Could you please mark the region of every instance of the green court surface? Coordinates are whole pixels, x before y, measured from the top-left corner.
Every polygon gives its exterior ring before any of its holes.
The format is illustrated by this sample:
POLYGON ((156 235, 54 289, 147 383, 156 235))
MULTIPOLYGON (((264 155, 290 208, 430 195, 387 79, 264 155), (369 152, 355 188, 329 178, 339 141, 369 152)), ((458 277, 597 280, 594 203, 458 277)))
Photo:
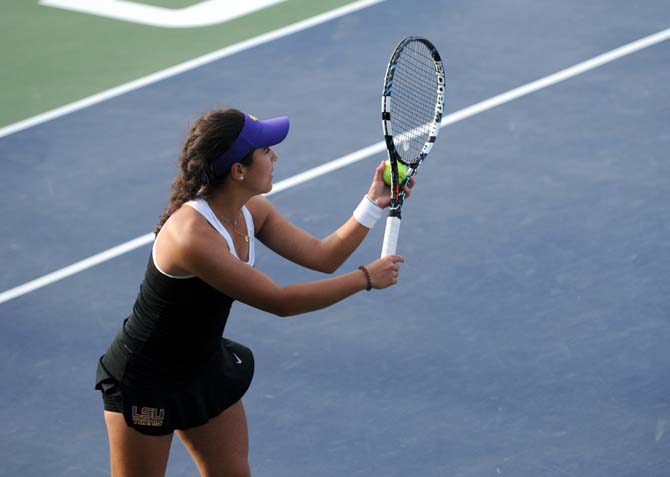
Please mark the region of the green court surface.
MULTIPOLYGON (((213 26, 183 29, 152 27, 39 5, 37 0, 4 0, 0 19, 1 40, 0 51, 3 66, 0 71, 0 127, 8 125, 205 54, 353 2, 349 0, 289 0, 230 21, 213 26)), ((146 4, 168 8, 182 8, 199 2, 184 0, 148 0, 146 4)))

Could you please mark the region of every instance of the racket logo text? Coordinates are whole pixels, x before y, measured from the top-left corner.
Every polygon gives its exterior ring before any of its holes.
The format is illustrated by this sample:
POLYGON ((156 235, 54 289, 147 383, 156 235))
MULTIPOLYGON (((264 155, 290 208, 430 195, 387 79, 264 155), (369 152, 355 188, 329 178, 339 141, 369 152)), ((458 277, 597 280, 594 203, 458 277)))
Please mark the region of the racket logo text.
POLYGON ((445 80, 443 64, 440 62, 436 62, 435 67, 437 75, 437 93, 436 112, 441 116, 443 113, 445 98, 445 80))

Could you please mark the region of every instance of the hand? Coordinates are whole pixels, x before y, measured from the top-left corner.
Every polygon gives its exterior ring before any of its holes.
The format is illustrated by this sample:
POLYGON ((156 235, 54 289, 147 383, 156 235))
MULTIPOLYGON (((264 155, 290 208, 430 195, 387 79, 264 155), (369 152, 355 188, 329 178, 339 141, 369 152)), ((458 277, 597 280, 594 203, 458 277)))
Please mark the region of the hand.
POLYGON ((378 289, 383 289, 388 287, 397 283, 399 271, 399 263, 404 262, 404 257, 397 255, 389 255, 371 263, 366 267, 370 276, 373 288, 378 289))
MULTIPOLYGON (((377 203, 380 207, 385 208, 390 205, 391 193, 390 187, 385 184, 382 178, 385 166, 385 162, 383 160, 377 167, 371 184, 367 194, 370 199, 377 203)), ((405 197, 406 199, 410 197, 412 189, 415 183, 415 177, 411 176, 408 185, 404 187, 405 193, 405 197)))

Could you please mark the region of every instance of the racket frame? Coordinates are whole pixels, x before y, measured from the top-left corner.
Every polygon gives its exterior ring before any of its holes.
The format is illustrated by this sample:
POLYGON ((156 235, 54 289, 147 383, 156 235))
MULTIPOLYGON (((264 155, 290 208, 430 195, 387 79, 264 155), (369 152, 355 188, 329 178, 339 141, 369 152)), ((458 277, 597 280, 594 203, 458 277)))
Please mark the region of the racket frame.
POLYGON ((404 39, 397 45, 390 59, 386 72, 381 102, 382 122, 382 128, 391 168, 391 199, 382 248, 382 257, 390 254, 394 254, 396 250, 401 218, 401 211, 405 196, 404 188, 433 147, 439 133, 444 110, 446 77, 441 57, 435 46, 428 40, 422 37, 412 36, 404 39), (435 111, 430 126, 428 138, 417 157, 410 161, 403 160, 398 152, 394 142, 391 107, 393 94, 393 82, 397 63, 403 51, 409 44, 417 41, 423 43, 429 51, 434 64, 437 84, 435 111), (398 161, 407 166, 407 175, 403 182, 399 181, 398 161))

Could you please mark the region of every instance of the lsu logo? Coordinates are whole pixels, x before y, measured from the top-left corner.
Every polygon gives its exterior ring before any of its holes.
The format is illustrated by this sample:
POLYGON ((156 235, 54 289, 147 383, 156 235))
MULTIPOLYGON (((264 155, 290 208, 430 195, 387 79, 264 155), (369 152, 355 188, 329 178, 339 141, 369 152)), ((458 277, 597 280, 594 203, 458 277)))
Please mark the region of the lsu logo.
POLYGON ((146 407, 142 407, 138 413, 138 406, 132 406, 132 420, 135 425, 158 427, 162 426, 164 422, 165 413, 164 409, 146 407))

